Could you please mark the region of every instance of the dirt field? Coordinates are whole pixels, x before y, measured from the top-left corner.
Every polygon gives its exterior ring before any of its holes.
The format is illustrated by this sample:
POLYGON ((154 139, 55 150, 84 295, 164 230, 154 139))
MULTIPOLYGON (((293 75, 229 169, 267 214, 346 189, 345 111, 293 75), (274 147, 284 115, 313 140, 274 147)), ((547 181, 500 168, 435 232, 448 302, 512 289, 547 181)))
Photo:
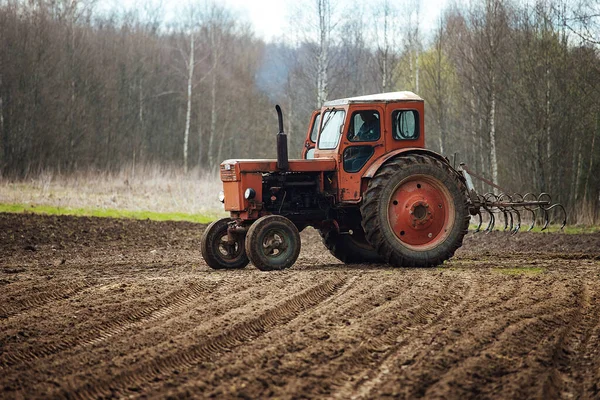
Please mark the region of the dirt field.
POLYGON ((327 253, 314 229, 303 232, 303 249, 297 264, 288 271, 263 273, 251 266, 239 271, 211 271, 200 258, 199 241, 204 226, 179 223, 0 214, 0 398, 96 398, 100 397, 331 398, 600 398, 600 234, 580 235, 548 234, 468 234, 465 244, 452 261, 436 269, 393 269, 385 266, 343 265, 327 253))

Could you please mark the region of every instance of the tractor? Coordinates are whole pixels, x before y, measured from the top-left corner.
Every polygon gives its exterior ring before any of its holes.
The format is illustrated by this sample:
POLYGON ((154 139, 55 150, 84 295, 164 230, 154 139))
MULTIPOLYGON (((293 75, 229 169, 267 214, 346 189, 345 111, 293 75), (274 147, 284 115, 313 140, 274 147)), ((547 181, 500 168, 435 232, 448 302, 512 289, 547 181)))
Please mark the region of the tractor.
POLYGON ((486 197, 476 194, 466 168, 454 168, 446 157, 424 147, 424 100, 412 92, 403 91, 347 98, 326 102, 321 109, 313 112, 307 133, 301 159, 288 159, 287 137, 283 130, 283 117, 280 107, 276 106, 279 128, 277 136, 277 159, 229 159, 220 163, 220 177, 224 186, 218 197, 231 216, 211 223, 202 236, 201 251, 206 263, 213 269, 241 269, 251 262, 262 271, 280 270, 291 267, 299 256, 301 245, 299 232, 310 225, 319 231, 324 244, 333 256, 345 263, 386 263, 396 267, 430 267, 438 265, 450 258, 461 245, 469 226, 471 215, 481 215, 480 210, 500 210, 511 215, 511 230, 513 224, 512 213, 520 207, 536 207, 546 210, 549 206, 549 199, 519 200, 497 196, 486 197))

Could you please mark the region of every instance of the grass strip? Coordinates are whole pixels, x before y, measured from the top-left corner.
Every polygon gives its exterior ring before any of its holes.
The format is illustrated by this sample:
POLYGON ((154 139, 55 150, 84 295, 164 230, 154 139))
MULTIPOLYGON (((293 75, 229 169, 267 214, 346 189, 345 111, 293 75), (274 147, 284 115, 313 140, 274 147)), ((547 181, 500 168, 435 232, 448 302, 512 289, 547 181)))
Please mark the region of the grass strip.
MULTIPOLYGON (((600 226, 592 226, 570 225, 565 226, 561 232, 560 225, 549 225, 547 229, 543 231, 541 230, 542 226, 537 225, 530 231, 537 233, 554 233, 577 234, 583 234, 600 233, 600 226)), ((528 232, 529 226, 522 225, 518 233, 528 232)), ((475 224, 470 224, 469 231, 476 231, 477 225, 475 224)), ((494 231, 498 231, 500 232, 504 231, 503 224, 500 228, 496 225, 494 231)), ((482 224, 480 232, 484 233, 487 223, 482 224)), ((509 230, 505 231, 510 234, 509 230)))
POLYGON ((176 212, 130 211, 132 210, 102 209, 80 208, 56 207, 57 206, 40 205, 15 204, 0 204, 0 213, 29 213, 51 215, 60 215, 79 216, 109 218, 121 218, 142 220, 165 221, 184 221, 207 224, 225 215, 219 212, 199 214, 191 214, 176 212))

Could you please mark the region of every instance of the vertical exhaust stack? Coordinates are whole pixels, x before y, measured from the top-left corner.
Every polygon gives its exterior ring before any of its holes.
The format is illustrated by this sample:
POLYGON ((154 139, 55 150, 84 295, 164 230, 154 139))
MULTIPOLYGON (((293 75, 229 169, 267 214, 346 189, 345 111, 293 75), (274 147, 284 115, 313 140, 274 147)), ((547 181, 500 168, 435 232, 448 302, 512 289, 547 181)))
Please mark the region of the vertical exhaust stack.
POLYGON ((278 116, 279 133, 277 135, 277 168, 281 170, 287 170, 289 167, 288 157, 287 136, 284 131, 283 124, 283 118, 281 109, 279 105, 276 105, 276 109, 278 116))

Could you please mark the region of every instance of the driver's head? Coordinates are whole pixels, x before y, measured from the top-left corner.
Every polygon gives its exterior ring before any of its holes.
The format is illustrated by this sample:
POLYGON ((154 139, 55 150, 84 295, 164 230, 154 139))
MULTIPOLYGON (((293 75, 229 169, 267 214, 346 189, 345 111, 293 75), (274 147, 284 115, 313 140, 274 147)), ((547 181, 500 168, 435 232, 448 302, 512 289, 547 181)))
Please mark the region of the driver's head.
POLYGON ((370 111, 363 111, 365 112, 361 112, 361 116, 362 120, 366 122, 370 122, 376 119, 375 114, 374 112, 370 111))

